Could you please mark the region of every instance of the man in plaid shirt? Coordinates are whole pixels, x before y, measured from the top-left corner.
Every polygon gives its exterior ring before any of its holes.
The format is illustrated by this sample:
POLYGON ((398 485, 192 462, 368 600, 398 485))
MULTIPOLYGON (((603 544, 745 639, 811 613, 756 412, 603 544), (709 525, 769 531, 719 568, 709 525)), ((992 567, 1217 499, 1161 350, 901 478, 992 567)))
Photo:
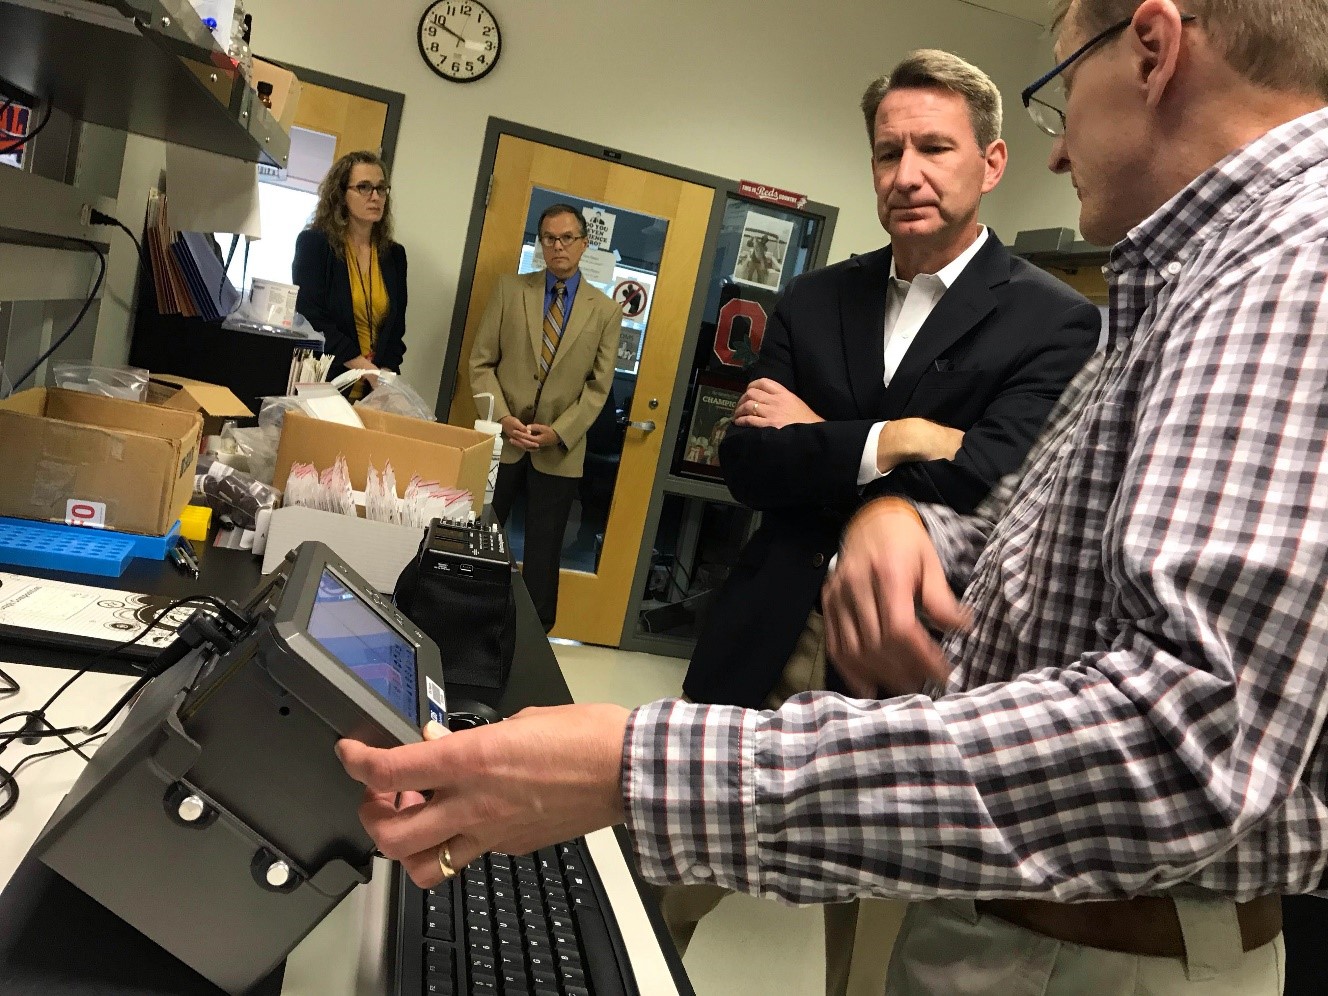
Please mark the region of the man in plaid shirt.
POLYGON ((381 849, 426 887, 489 848, 518 853, 625 819, 643 872, 654 881, 702 882, 808 904, 871 894, 917 899, 892 959, 890 993, 1279 993, 1282 981, 1279 896, 1319 891, 1328 865, 1328 751, 1320 744, 1328 698, 1328 108, 1328 0, 1067 0, 1057 21, 1057 68, 1023 95, 1038 124, 1056 136, 1051 165, 1076 183, 1083 235, 1111 251, 1111 343, 1070 387, 1027 463, 971 517, 890 497, 866 507, 849 527, 824 597, 830 654, 861 700, 811 692, 774 713, 662 701, 628 712, 606 705, 536 710, 480 731, 383 752, 345 741, 338 748, 349 772, 369 786, 362 818, 381 849), (396 808, 395 792, 429 788, 433 799, 396 808), (950 633, 937 647, 918 617, 950 633), (945 694, 915 694, 932 677, 945 694))

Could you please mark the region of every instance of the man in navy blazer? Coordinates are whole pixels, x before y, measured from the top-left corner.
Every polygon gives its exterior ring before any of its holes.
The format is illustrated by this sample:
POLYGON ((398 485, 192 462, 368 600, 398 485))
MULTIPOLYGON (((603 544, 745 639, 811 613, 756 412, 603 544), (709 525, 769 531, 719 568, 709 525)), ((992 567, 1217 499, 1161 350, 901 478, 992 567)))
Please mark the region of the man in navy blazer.
MULTIPOLYGON (((880 221, 893 240, 887 247, 805 275, 789 284, 767 326, 761 351, 719 452, 722 472, 734 496, 763 515, 760 524, 709 609, 684 682, 685 695, 698 702, 773 709, 799 691, 840 687, 828 656, 818 601, 845 524, 863 502, 889 492, 971 511, 1003 476, 1018 469, 1058 397, 1098 344, 1100 313, 1085 297, 1010 253, 977 219, 981 197, 999 184, 1006 162, 999 91, 983 72, 947 52, 919 51, 869 87, 863 99, 880 221)), ((891 942, 885 931, 859 925, 857 903, 826 907, 827 994, 882 987, 891 942)), ((698 922, 724 895, 716 886, 684 886, 662 890, 661 909, 676 943, 684 951, 698 922)))
POLYGON ((767 327, 762 349, 720 450, 721 468, 734 497, 764 514, 708 615, 683 686, 695 701, 761 707, 771 693, 815 606, 844 525, 855 509, 871 497, 893 493, 971 511, 1002 476, 1017 469, 1058 397, 1097 345, 1100 325, 1099 309, 1066 285, 1008 252, 994 234, 976 223, 979 198, 1000 182, 1006 149, 999 137, 1000 95, 984 74, 948 53, 921 52, 912 55, 864 96, 882 224, 892 236, 892 245, 801 276, 787 286, 767 327), (994 103, 995 128, 984 121, 982 96, 994 103), (948 135, 943 124, 957 116, 965 136, 948 135))
POLYGON ((762 707, 818 600, 844 524, 861 503, 886 493, 971 511, 1003 475, 1017 469, 1058 397, 1095 347, 1101 313, 1072 289, 1007 251, 992 232, 950 286, 916 334, 887 387, 884 382, 882 339, 892 258, 890 246, 805 275, 791 283, 775 309, 737 419, 720 446, 721 468, 734 497, 762 513, 761 523, 711 607, 683 688, 694 701, 762 707), (899 430, 893 469, 883 477, 859 485, 863 449, 874 426, 883 421, 899 430), (805 402, 823 421, 773 424, 781 388, 805 402), (946 448, 946 428, 957 444, 952 456, 928 458, 946 448))

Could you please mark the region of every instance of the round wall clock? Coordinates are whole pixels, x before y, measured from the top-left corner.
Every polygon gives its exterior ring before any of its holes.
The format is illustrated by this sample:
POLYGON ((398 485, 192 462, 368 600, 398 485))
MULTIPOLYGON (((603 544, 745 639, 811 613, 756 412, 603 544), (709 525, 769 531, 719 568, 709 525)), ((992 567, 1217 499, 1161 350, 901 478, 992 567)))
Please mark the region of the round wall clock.
POLYGON ((454 82, 472 82, 482 78, 492 71, 501 54, 501 31, 496 19, 486 5, 476 0, 437 0, 424 11, 419 24, 418 39, 421 55, 432 70, 440 76, 454 82))

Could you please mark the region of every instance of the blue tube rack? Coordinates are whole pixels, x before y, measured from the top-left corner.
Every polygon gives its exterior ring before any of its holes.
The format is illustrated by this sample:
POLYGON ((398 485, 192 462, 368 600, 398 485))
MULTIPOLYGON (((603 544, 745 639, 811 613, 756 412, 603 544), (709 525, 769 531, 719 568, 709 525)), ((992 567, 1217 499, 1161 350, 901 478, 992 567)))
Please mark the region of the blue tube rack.
POLYGON ((165 536, 149 536, 32 520, 0 517, 0 564, 111 577, 121 576, 127 568, 129 561, 135 557, 164 560, 178 540, 180 523, 176 522, 165 536))

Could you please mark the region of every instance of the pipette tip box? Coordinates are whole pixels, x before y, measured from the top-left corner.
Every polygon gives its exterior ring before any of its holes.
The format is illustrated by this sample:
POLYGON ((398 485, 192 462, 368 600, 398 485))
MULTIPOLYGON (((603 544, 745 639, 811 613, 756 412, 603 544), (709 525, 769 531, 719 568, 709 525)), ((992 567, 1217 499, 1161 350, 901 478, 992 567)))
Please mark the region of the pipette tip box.
POLYGON ((31 520, 0 517, 0 564, 114 577, 122 575, 134 557, 163 560, 178 540, 180 527, 178 521, 165 536, 148 536, 31 520))

